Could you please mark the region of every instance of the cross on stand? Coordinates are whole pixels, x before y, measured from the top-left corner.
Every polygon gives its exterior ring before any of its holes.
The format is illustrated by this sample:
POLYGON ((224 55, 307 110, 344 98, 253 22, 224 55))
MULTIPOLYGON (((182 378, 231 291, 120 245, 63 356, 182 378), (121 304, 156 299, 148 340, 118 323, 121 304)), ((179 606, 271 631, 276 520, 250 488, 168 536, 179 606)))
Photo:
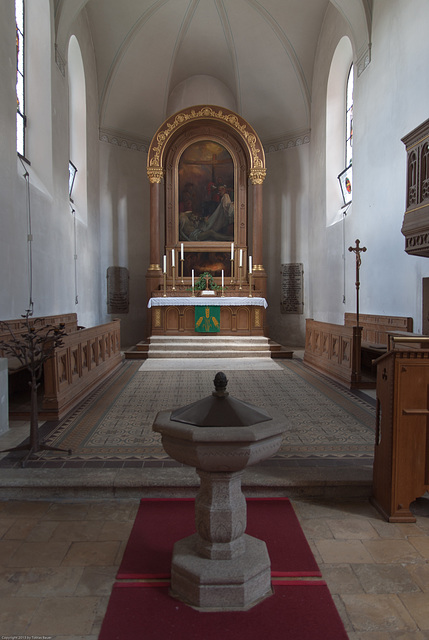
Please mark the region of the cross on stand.
POLYGON ((361 263, 361 253, 367 251, 367 247, 360 247, 360 240, 356 238, 355 247, 350 246, 349 251, 355 253, 356 259, 356 279, 355 283, 356 289, 356 325, 353 329, 355 350, 353 366, 353 378, 354 382, 358 382, 360 380, 361 368, 361 333, 359 325, 359 293, 360 283, 359 274, 361 263))

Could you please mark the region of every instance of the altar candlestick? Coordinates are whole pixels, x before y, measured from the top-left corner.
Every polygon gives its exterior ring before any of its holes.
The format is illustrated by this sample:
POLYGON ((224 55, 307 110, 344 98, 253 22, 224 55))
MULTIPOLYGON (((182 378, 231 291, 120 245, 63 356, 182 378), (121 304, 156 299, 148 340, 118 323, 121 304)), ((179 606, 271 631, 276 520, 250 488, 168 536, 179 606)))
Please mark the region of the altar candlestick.
POLYGON ((172 249, 172 267, 175 267, 175 251, 176 250, 172 249))
POLYGON ((244 265, 242 265, 243 251, 244 250, 240 249, 239 258, 239 266, 240 268, 244 265))
POLYGON ((182 242, 181 245, 181 260, 184 260, 184 246, 182 242))
POLYGON ((193 297, 195 295, 194 288, 194 270, 193 268, 191 273, 192 279, 192 293, 193 297))
POLYGON ((252 256, 249 256, 249 274, 252 274, 252 256))
POLYGON ((163 273, 166 273, 166 255, 164 255, 163 258, 163 273))
POLYGON ((231 245, 231 260, 235 259, 234 258, 234 242, 232 242, 231 245))

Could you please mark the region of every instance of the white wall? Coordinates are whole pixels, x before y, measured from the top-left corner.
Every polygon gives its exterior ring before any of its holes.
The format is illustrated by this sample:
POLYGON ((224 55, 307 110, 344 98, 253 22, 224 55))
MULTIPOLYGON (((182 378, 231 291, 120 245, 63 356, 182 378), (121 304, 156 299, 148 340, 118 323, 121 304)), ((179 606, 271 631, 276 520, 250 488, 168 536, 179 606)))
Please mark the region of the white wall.
POLYGON ((281 344, 293 346, 303 345, 305 333, 305 316, 309 302, 307 282, 309 265, 308 258, 308 220, 309 203, 308 199, 309 183, 308 169, 309 165, 310 144, 307 143, 278 151, 273 151, 266 154, 267 175, 263 188, 264 266, 268 276, 267 287, 268 308, 267 317, 269 336, 281 344), (280 313, 281 289, 281 264, 303 263, 304 273, 304 314, 284 314, 280 313))
POLYGON ((311 155, 311 200, 310 317, 323 321, 342 322, 344 311, 355 311, 355 257, 346 250, 358 238, 368 251, 362 256, 360 299, 360 312, 367 313, 413 316, 415 331, 421 331, 421 279, 429 274, 429 260, 411 257, 404 252, 405 244, 401 229, 405 205, 406 153, 401 138, 427 118, 427 106, 429 98, 429 77, 424 68, 428 53, 427 26, 428 6, 426 0, 417 0, 407 4, 399 0, 374 0, 372 60, 366 70, 355 80, 354 107, 353 210, 345 221, 346 303, 342 303, 343 277, 343 258, 342 223, 326 228, 325 193, 325 101, 329 64, 336 46, 343 35, 351 37, 347 25, 332 6, 328 10, 317 53, 313 87, 311 155))
MULTIPOLYGON (((39 85, 33 80, 27 84, 30 92, 27 104, 28 130, 28 150, 30 189, 29 199, 32 223, 33 285, 34 316, 77 311, 79 323, 88 326, 99 323, 99 288, 100 276, 98 160, 98 120, 95 63, 84 13, 73 29, 81 45, 87 79, 88 149, 88 225, 78 224, 77 235, 79 305, 75 303, 74 254, 73 220, 68 199, 68 83, 54 62, 54 45, 38 50, 37 71, 44 75, 39 87, 48 87, 52 102, 48 101, 40 124, 40 111, 31 108, 35 102, 31 93, 39 85), (45 57, 43 67, 39 58, 44 51, 45 57), (40 129, 44 132, 41 140, 40 129)), ((15 143, 15 25, 13 0, 0 2, 0 134, 0 208, 1 222, 0 245, 0 268, 2 275, 2 285, 0 289, 0 319, 18 318, 29 306, 29 292, 27 226, 28 209, 27 192, 23 166, 17 159, 15 143)), ((48 0, 35 0, 29 4, 31 11, 41 11, 53 19, 53 9, 48 0)), ((28 46, 35 46, 34 32, 28 46)), ((27 30, 31 29, 33 23, 28 19, 27 30)), ((43 33, 54 31, 50 25, 43 33)), ((31 61, 27 66, 27 74, 31 69, 31 61)))
POLYGON ((146 173, 147 153, 126 148, 106 142, 99 142, 100 166, 101 252, 101 309, 106 321, 116 316, 121 319, 121 342, 124 347, 129 347, 146 338, 147 305, 145 276, 149 265, 149 183, 146 173), (126 267, 129 271, 129 313, 107 316, 107 268, 111 266, 126 267))

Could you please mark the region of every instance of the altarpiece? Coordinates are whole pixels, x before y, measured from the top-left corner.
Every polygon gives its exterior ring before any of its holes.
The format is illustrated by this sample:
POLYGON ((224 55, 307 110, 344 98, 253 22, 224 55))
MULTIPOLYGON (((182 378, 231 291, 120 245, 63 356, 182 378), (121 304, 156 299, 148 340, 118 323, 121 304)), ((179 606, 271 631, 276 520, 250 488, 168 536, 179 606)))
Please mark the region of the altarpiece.
POLYGON ((220 331, 226 334, 264 335, 266 299, 266 274, 262 263, 263 235, 262 206, 262 187, 266 174, 264 150, 257 134, 243 118, 228 109, 206 105, 185 109, 168 118, 157 131, 149 148, 147 170, 150 186, 150 263, 147 273, 147 295, 150 309, 149 333, 191 334, 195 331, 194 308, 203 302, 195 297, 203 297, 211 289, 212 298, 207 295, 207 304, 220 306, 220 331))

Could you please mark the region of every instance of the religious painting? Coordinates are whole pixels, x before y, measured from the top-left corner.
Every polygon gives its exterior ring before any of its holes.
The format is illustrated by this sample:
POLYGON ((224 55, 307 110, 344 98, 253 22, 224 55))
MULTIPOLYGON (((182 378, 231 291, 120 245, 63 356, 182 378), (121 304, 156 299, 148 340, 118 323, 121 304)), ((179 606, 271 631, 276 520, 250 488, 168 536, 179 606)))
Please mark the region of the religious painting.
POLYGON ((202 242, 209 241, 232 242, 234 238, 234 165, 230 152, 222 145, 212 140, 202 140, 189 145, 181 156, 178 169, 179 227, 178 237, 180 242, 202 242))
POLYGON ((199 277, 203 272, 208 272, 214 277, 221 277, 223 270, 224 274, 224 277, 231 277, 231 265, 230 252, 222 252, 212 251, 208 252, 192 251, 184 253, 184 277, 191 277, 193 269, 195 278, 199 277))

